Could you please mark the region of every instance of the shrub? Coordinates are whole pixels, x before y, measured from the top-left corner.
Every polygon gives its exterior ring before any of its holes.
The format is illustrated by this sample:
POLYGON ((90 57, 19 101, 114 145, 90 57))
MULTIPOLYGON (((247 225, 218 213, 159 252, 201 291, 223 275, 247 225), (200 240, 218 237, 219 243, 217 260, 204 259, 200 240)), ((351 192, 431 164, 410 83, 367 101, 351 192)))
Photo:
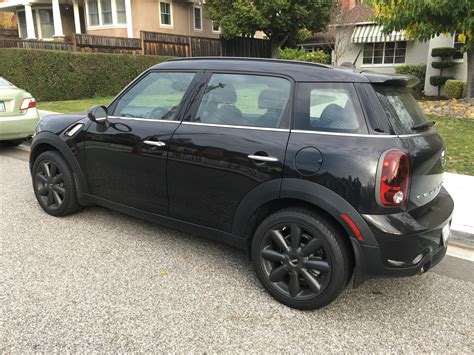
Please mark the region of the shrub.
POLYGON ((0 74, 17 86, 30 92, 36 99, 44 101, 67 100, 103 96, 115 95, 134 78, 139 74, 153 65, 163 61, 166 57, 150 56, 89 53, 78 53, 42 50, 12 49, 1 49, 0 54, 0 74))
POLYGON ((424 64, 410 64, 404 65, 397 66, 395 70, 397 74, 410 75, 415 77, 419 79, 419 83, 412 88, 412 91, 415 97, 421 97, 423 92, 424 88, 426 73, 427 66, 424 64))
POLYGON ((431 64, 433 68, 441 70, 453 67, 456 63, 451 61, 443 61, 439 62, 432 62, 431 64))
POLYGON ((330 62, 330 56, 321 50, 317 50, 313 52, 306 52, 302 49, 288 48, 283 49, 279 49, 277 53, 277 59, 294 60, 312 62, 316 63, 329 64, 330 62))
POLYGON ((430 79, 430 84, 433 86, 439 87, 443 86, 446 82, 448 80, 452 79, 451 77, 445 76, 431 76, 430 79))
POLYGON ((452 47, 439 47, 437 48, 433 48, 432 51, 431 56, 434 57, 452 57, 456 53, 456 49, 452 47))
POLYGON ((445 84, 445 96, 448 98, 454 98, 458 99, 464 97, 465 91, 465 87, 467 90, 467 82, 460 80, 447 80, 445 84))

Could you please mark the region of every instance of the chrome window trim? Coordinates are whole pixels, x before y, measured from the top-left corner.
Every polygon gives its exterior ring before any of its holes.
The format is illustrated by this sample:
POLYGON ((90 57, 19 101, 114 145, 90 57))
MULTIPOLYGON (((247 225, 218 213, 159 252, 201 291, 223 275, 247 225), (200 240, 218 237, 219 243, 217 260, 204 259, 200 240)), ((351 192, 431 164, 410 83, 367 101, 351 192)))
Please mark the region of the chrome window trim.
POLYGON ((291 130, 289 129, 271 128, 263 127, 243 126, 237 125, 215 124, 207 123, 195 122, 183 121, 182 124, 185 125, 191 125, 206 126, 215 127, 230 128, 247 129, 252 130, 271 131, 288 132, 291 130))
POLYGON ((180 122, 181 121, 173 120, 163 120, 148 118, 140 118, 130 117, 112 116, 108 116, 108 118, 111 118, 125 120, 142 121, 153 122, 172 123, 179 124, 180 122))
POLYGON ((298 130, 291 130, 292 133, 297 133, 312 134, 321 135, 342 136, 359 137, 382 138, 402 138, 417 137, 435 133, 434 131, 432 132, 426 132, 413 134, 395 135, 388 135, 366 134, 347 133, 337 132, 314 131, 298 130))

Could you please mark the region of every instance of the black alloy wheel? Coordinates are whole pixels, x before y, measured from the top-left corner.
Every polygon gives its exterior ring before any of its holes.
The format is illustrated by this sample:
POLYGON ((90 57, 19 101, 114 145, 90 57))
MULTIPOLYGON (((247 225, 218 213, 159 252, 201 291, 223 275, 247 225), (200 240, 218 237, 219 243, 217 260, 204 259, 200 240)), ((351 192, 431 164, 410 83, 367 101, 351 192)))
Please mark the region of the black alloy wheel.
POLYGON ((77 212, 82 208, 77 199, 75 183, 72 170, 66 160, 56 151, 46 151, 38 156, 35 160, 32 168, 33 188, 38 202, 45 212, 54 216, 65 216, 77 212))
POLYGON ((268 217, 260 224, 255 233, 252 242, 252 259, 258 278, 267 291, 278 301, 292 308, 310 310, 321 308, 332 302, 344 289, 352 273, 352 260, 350 254, 348 236, 325 218, 311 210, 299 208, 290 208, 276 212, 268 217))
POLYGON ((39 168, 34 177, 36 185, 36 189, 43 205, 50 209, 59 209, 63 204, 66 194, 66 190, 64 184, 63 176, 57 165, 50 160, 43 160, 39 166, 39 168))

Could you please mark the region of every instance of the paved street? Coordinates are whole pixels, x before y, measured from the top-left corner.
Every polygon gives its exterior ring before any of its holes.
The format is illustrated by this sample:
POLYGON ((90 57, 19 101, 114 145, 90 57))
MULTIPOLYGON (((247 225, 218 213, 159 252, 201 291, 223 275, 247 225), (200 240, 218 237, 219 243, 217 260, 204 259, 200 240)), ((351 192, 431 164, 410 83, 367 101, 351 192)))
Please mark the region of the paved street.
POLYGON ((275 302, 261 287, 244 253, 199 237, 171 230, 97 207, 88 208, 79 214, 59 219, 47 215, 41 211, 34 198, 29 175, 27 146, 0 149, 0 352, 105 351, 168 351, 225 352, 229 351, 268 352, 282 351, 293 352, 358 351, 363 352, 474 352, 474 262, 448 255, 440 265, 424 275, 406 279, 371 280, 358 289, 348 288, 335 303, 320 311, 303 312, 290 309, 275 302))

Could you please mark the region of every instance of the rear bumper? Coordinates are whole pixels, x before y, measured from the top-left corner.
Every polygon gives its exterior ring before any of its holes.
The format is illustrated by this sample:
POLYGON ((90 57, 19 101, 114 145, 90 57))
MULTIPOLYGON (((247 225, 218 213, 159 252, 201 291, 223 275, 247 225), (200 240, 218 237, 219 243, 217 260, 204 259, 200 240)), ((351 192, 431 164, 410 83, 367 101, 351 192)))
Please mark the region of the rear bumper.
POLYGON ((426 271, 441 261, 447 251, 447 242, 443 241, 442 234, 443 228, 450 224, 454 206, 453 199, 443 187, 432 205, 419 216, 414 212, 405 212, 389 215, 363 215, 377 242, 378 246, 371 246, 360 244, 354 246, 359 254, 359 260, 363 260, 361 270, 357 270, 356 283, 360 284, 363 280, 373 277, 396 276, 400 277, 413 275, 426 271))
POLYGON ((39 117, 37 109, 28 109, 26 113, 21 115, 11 116, 0 116, 0 141, 5 140, 9 140, 26 138, 32 136, 37 125, 39 121, 39 117))

